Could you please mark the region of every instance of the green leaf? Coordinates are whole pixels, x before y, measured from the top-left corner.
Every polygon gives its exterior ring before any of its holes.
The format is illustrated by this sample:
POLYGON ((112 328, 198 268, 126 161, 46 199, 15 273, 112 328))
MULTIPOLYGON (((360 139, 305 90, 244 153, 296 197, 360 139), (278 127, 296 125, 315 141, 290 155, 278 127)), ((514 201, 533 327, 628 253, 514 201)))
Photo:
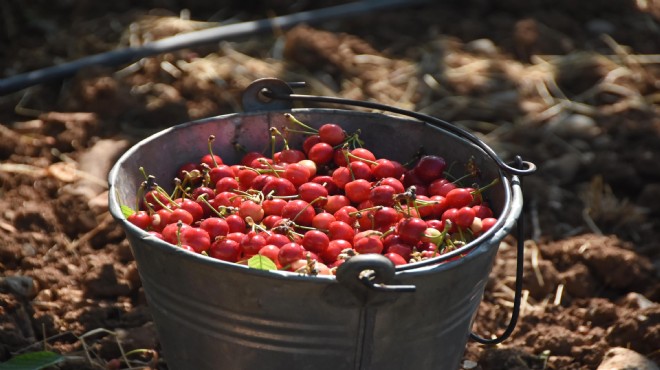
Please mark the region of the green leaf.
POLYGON ((0 364, 0 370, 39 370, 49 366, 54 365, 64 360, 64 356, 48 351, 42 351, 38 352, 32 352, 18 355, 5 362, 0 364))
POLYGON ((262 255, 257 254, 252 257, 248 260, 248 266, 255 269, 264 270, 277 270, 276 264, 269 258, 262 255))
POLYGON ((135 211, 129 207, 125 205, 121 205, 120 208, 122 213, 125 218, 127 218, 135 213, 135 211))

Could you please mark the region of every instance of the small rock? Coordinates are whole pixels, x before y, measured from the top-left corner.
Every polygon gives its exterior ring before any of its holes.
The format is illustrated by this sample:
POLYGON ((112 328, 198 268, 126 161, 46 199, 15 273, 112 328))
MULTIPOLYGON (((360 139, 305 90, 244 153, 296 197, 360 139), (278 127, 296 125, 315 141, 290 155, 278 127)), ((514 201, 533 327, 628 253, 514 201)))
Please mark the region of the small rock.
POLYGON ((655 363, 644 356, 634 351, 620 347, 616 347, 609 350, 605 355, 602 362, 598 367, 597 370, 660 370, 660 369, 655 363))
POLYGON ((489 39, 484 38, 480 39, 477 39, 470 42, 465 45, 465 49, 468 51, 484 55, 493 55, 497 53, 497 48, 493 41, 489 39))
POLYGON ((644 309, 654 306, 656 303, 650 300, 643 295, 636 292, 629 292, 623 300, 625 304, 635 308, 644 309))
POLYGON ((11 291, 19 296, 26 298, 32 298, 36 295, 35 282, 31 277, 27 276, 7 276, 9 277, 0 278, 0 286, 5 286, 11 291))
POLYGON ((570 138, 578 137, 583 138, 591 138, 600 134, 601 130, 597 125, 595 120, 589 116, 578 114, 572 114, 565 116, 559 116, 555 119, 551 120, 547 125, 548 129, 549 129, 559 136, 570 138))

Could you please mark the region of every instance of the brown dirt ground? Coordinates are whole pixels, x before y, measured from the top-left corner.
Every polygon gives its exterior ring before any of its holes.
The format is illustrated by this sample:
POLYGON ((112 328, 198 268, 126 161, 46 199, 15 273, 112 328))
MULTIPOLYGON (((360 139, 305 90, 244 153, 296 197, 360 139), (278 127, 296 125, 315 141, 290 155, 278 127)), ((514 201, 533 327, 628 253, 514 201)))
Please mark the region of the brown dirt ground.
MULTIPOLYGON (((465 369, 596 369, 609 348, 624 346, 660 362, 660 99, 660 3, 613 0, 594 2, 513 0, 494 2, 472 0, 382 13, 180 51, 149 58, 131 66, 103 67, 86 70, 71 78, 0 97, 0 361, 45 347, 71 356, 61 368, 95 368, 111 366, 120 348, 160 351, 135 264, 123 233, 107 213, 105 182, 108 169, 123 150, 146 135, 170 125, 239 110, 240 93, 254 78, 267 77, 308 81, 307 93, 366 99, 429 113, 471 129, 506 159, 518 154, 540 166, 537 174, 525 180, 528 228, 526 238, 525 298, 519 325, 509 340, 496 348, 469 343, 465 355, 465 369)), ((125 1, 103 2, 37 1, 28 5, 12 0, 0 4, 0 76, 6 76, 209 25, 177 18, 182 9, 189 9, 191 20, 255 19, 310 7, 307 1, 261 1, 259 11, 233 4, 204 1, 148 1, 138 8, 125 1)), ((484 336, 503 331, 511 308, 515 251, 513 238, 503 242, 473 329, 484 336)), ((132 357, 132 365, 166 368, 166 358, 132 357)))

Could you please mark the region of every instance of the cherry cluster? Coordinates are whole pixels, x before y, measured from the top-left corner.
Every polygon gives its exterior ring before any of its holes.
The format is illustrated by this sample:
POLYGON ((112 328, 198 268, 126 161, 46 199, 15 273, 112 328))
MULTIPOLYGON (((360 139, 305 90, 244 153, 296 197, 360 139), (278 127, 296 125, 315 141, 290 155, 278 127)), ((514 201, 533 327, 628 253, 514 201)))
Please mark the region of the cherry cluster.
POLYGON ((143 172, 145 179, 138 191, 136 211, 123 206, 129 222, 163 240, 190 251, 226 261, 246 264, 261 269, 280 269, 308 274, 332 274, 337 266, 355 254, 382 253, 397 266, 434 257, 461 247, 492 227, 497 222, 481 193, 496 181, 484 186, 459 186, 478 171, 471 160, 467 160, 468 176, 450 181, 446 172, 448 164, 441 156, 421 155, 407 166, 390 159, 378 158, 363 145, 358 132, 349 135, 338 124, 326 123, 316 130, 286 113, 291 126, 283 133, 271 127, 272 148, 270 158, 259 152, 246 152, 238 164, 228 165, 211 149, 214 136, 209 137, 209 154, 203 156, 198 163, 187 163, 178 170, 173 192, 169 193, 155 183, 155 179, 143 172), (292 133, 307 135, 301 149, 290 148, 286 138, 292 133), (281 150, 274 150, 278 138, 283 145, 281 150))

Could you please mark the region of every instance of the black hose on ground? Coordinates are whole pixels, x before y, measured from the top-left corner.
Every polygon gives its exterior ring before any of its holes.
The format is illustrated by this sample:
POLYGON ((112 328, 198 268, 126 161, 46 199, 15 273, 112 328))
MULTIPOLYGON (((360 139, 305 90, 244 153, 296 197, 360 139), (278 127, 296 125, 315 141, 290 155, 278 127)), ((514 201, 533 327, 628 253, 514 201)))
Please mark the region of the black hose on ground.
POLYGON ((148 43, 139 47, 133 47, 118 49, 45 68, 13 76, 0 80, 0 95, 8 94, 38 84, 56 80, 71 76, 83 68, 100 65, 105 66, 113 66, 133 62, 145 57, 247 35, 265 32, 275 29, 287 29, 302 23, 316 23, 327 20, 345 18, 365 14, 379 10, 418 5, 430 0, 365 0, 316 10, 307 11, 266 19, 230 24, 178 35, 148 43))

